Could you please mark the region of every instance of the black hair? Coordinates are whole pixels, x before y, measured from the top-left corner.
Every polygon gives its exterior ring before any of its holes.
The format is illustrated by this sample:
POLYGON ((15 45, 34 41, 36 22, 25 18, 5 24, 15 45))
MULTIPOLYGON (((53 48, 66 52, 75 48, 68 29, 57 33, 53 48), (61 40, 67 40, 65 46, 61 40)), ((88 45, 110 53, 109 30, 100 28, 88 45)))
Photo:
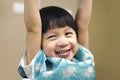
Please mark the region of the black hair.
POLYGON ((66 11, 65 9, 55 6, 47 6, 49 7, 45 7, 39 10, 41 16, 42 28, 42 34, 46 33, 48 30, 53 29, 57 27, 59 28, 67 26, 72 28, 76 33, 77 37, 78 35, 78 28, 76 23, 71 14, 66 11))

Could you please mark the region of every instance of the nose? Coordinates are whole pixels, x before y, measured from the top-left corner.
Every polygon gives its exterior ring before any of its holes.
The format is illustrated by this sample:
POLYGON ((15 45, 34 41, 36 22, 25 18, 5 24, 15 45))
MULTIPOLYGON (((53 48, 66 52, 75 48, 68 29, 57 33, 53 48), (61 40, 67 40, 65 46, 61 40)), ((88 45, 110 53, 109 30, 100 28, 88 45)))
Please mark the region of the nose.
POLYGON ((66 37, 62 36, 63 37, 60 37, 57 44, 58 44, 58 46, 63 48, 69 45, 67 44, 69 43, 66 37))

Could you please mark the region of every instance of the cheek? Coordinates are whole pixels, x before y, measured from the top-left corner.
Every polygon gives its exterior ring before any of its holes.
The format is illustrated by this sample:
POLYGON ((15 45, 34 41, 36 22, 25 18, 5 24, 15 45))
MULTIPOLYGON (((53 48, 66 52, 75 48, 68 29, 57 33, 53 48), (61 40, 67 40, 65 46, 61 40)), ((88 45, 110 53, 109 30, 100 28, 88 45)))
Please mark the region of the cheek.
POLYGON ((74 38, 70 40, 71 46, 72 44, 73 52, 76 53, 78 49, 78 43, 76 39, 74 38))
POLYGON ((72 38, 68 41, 73 45, 76 45, 78 43, 76 37, 72 38))
POLYGON ((47 56, 51 56, 54 51, 54 44, 49 42, 45 42, 44 44, 43 42, 43 49, 45 53, 47 56))

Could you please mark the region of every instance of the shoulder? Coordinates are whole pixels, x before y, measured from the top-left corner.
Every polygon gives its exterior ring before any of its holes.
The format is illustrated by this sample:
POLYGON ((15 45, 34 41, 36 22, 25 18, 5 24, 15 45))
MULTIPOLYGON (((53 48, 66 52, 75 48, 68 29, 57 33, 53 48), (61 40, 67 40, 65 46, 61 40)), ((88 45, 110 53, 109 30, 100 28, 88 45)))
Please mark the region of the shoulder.
POLYGON ((30 63, 30 64, 27 65, 25 64, 26 60, 25 62, 26 58, 25 60, 23 54, 21 56, 19 61, 19 65, 21 65, 23 67, 29 66, 33 65, 36 61, 41 60, 43 60, 45 58, 45 54, 43 50, 39 50, 34 57, 30 63))
POLYGON ((78 61, 90 60, 91 59, 92 61, 94 57, 93 56, 90 50, 89 50, 80 44, 78 44, 78 50, 74 58, 80 60, 78 61))

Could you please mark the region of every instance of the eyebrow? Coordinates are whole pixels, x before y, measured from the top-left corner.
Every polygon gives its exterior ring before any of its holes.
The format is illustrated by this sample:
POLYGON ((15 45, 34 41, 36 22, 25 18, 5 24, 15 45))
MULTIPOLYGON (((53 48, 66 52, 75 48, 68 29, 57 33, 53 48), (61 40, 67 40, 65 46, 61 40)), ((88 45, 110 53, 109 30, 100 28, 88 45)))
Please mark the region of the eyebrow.
POLYGON ((47 33, 46 31, 47 34, 52 33, 56 33, 56 30, 54 29, 49 30, 47 33))
MULTIPOLYGON (((59 29, 60 28, 56 28, 56 29, 47 30, 49 31, 44 34, 46 35, 51 35, 48 33, 57 33, 57 32, 59 29), (57 29, 57 31, 55 30, 57 29)), ((65 28, 64 26, 64 31, 67 31, 73 29, 70 27, 66 26, 65 28)))
POLYGON ((44 34, 45 36, 46 37, 47 37, 51 34, 55 34, 57 32, 54 30, 50 30, 44 34))
POLYGON ((72 28, 67 26, 66 28, 65 26, 65 31, 73 29, 72 28))

